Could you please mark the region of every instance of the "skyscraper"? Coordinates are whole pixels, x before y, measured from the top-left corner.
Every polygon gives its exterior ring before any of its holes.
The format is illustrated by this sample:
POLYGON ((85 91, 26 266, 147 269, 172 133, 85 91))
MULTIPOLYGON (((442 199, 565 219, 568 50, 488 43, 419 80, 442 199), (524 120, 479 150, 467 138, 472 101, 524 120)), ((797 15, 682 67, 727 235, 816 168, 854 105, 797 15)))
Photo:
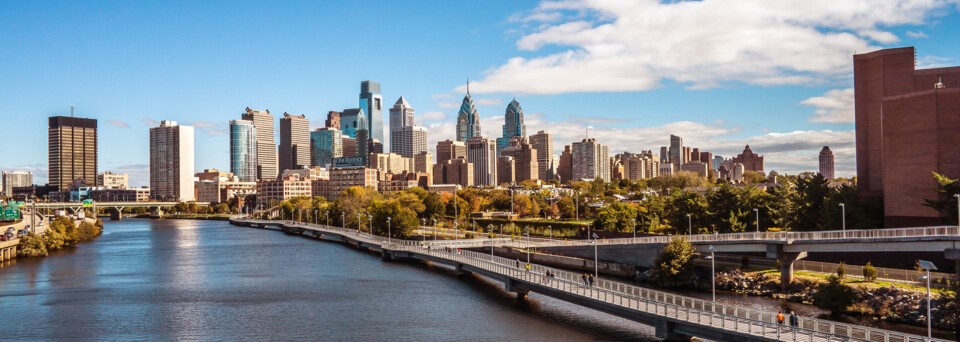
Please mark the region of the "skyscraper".
POLYGON ((820 174, 824 176, 828 180, 834 179, 834 155, 828 146, 824 146, 820 152, 819 157, 819 166, 820 174))
POLYGON ((573 154, 572 149, 570 145, 565 145, 564 149, 559 158, 557 170, 557 174, 561 182, 566 183, 570 183, 573 179, 573 154))
POLYGON ((684 155, 684 151, 683 147, 682 138, 674 135, 670 135, 669 159, 669 163, 673 164, 673 170, 678 172, 683 163, 684 155))
POLYGON ((502 137, 497 139, 497 152, 499 156, 500 151, 509 146, 510 146, 510 142, 513 137, 525 137, 526 135, 522 107, 514 98, 508 105, 505 112, 505 123, 502 127, 502 137))
POLYGON ((411 159, 417 153, 427 150, 427 132, 426 128, 417 126, 405 126, 391 132, 391 151, 411 159))
POLYGON ((0 195, 11 197, 13 196, 13 187, 27 187, 33 185, 33 177, 32 172, 16 171, 12 172, 2 172, 2 180, 3 188, 0 192, 0 195))
POLYGON ((237 176, 241 182, 257 182, 257 159, 258 155, 257 150, 257 139, 256 128, 253 122, 248 120, 232 120, 230 123, 230 172, 237 176))
POLYGON ((432 175, 433 171, 433 167, 432 166, 433 162, 433 158, 429 151, 423 151, 418 153, 414 157, 414 172, 421 173, 427 173, 432 175))
POLYGON ((382 111, 382 99, 379 82, 371 81, 361 81, 360 102, 360 107, 363 108, 366 115, 367 123, 366 128, 368 132, 368 139, 376 139, 381 142, 384 142, 382 111))
POLYGON ((340 119, 341 113, 337 111, 329 111, 326 119, 324 123, 326 128, 340 129, 340 119))
POLYGON ((742 153, 732 158, 732 163, 740 163, 744 165, 745 171, 753 171, 763 173, 764 171, 764 157, 759 155, 755 153, 750 149, 749 145, 746 145, 742 153))
POLYGON ((95 186, 96 178, 98 163, 98 146, 97 119, 57 116, 49 118, 48 140, 49 184, 61 191, 67 191, 76 180, 87 186, 95 186))
MULTIPOLYGON (((355 152, 355 156, 363 158, 364 165, 366 166, 370 151, 370 134, 367 116, 363 108, 344 109, 341 114, 341 130, 344 136, 354 138, 356 142, 355 152)), ((351 147, 344 147, 345 150, 351 147)), ((344 146, 347 146, 345 141, 344 146)))
POLYGON ((550 171, 553 167, 553 147, 552 134, 542 130, 536 134, 529 137, 530 144, 537 151, 538 173, 538 179, 547 180, 549 176, 550 171))
POLYGON ((471 137, 481 137, 481 130, 480 119, 472 98, 469 93, 469 88, 467 88, 467 93, 463 100, 462 104, 458 113, 457 124, 457 141, 465 141, 471 137))
POLYGON ((466 144, 461 141, 446 140, 438 142, 437 147, 437 163, 447 160, 455 159, 461 157, 466 157, 466 144))
POLYGON ((150 197, 154 200, 184 202, 196 200, 194 189, 194 128, 190 126, 178 126, 175 121, 161 121, 160 126, 150 129, 150 197))
POLYGON ((496 144, 494 140, 483 137, 473 137, 466 140, 467 152, 467 161, 473 164, 474 168, 473 177, 474 175, 474 184, 479 186, 488 185, 496 185, 497 171, 497 167, 496 144))
POLYGON ((522 136, 511 138, 510 145, 500 151, 500 157, 508 156, 513 158, 509 162, 514 168, 512 174, 513 182, 517 183, 532 179, 539 179, 539 169, 537 157, 539 152, 529 144, 526 138, 522 136))
POLYGON ((278 169, 277 148, 274 138, 274 117, 270 114, 269 110, 253 110, 247 107, 245 113, 240 117, 244 120, 252 121, 256 129, 257 139, 257 178, 261 180, 272 180, 276 179, 279 173, 278 169))
POLYGON ((328 128, 315 129, 314 131, 310 132, 311 144, 311 166, 332 167, 333 159, 343 157, 343 138, 340 129, 328 128))
POLYGON ((280 121, 279 170, 298 169, 309 167, 311 163, 310 157, 311 153, 310 146, 310 141, 309 120, 302 114, 298 116, 284 113, 280 121))
POLYGON ((413 126, 415 125, 415 119, 414 114, 415 110, 407 101, 402 95, 390 110, 390 127, 392 131, 402 127, 413 126))
POLYGON ((609 147, 603 144, 599 144, 595 138, 588 138, 578 142, 573 143, 572 154, 573 179, 593 179, 600 178, 606 181, 611 181, 609 154, 609 147))

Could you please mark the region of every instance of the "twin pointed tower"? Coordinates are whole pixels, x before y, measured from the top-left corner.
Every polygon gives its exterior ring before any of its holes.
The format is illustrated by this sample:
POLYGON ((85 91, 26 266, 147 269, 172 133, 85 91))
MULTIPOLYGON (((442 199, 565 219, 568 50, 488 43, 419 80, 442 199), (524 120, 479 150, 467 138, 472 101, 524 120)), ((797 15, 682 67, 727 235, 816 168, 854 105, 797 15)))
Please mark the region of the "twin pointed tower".
POLYGON ((464 98, 457 117, 457 133, 456 137, 457 141, 465 141, 469 138, 476 137, 481 137, 481 130, 479 114, 478 113, 469 91, 469 79, 467 85, 467 93, 464 98))

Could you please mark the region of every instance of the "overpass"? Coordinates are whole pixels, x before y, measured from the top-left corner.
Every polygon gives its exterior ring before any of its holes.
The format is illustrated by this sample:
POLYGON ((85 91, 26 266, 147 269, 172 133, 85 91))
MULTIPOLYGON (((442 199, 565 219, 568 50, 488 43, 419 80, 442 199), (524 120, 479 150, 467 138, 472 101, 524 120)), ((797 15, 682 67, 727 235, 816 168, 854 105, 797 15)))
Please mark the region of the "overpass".
POLYGON ((235 225, 278 229, 288 233, 312 236, 322 239, 349 243, 361 248, 380 250, 383 260, 422 260, 450 266, 461 272, 474 273, 504 284, 505 289, 522 298, 531 291, 655 327, 657 337, 672 340, 686 340, 692 337, 721 341, 857 341, 896 342, 945 341, 904 333, 805 317, 799 318, 799 327, 792 327, 775 323, 775 312, 693 298, 597 278, 595 286, 584 286, 580 280, 580 274, 534 265, 527 269, 514 260, 445 246, 485 246, 518 245, 517 241, 503 238, 444 241, 437 242, 390 239, 344 228, 298 222, 260 220, 233 218, 230 222, 235 225), (554 277, 546 278, 544 273, 549 270, 554 273, 554 277))
MULTIPOLYGON (((155 208, 160 216, 162 216, 162 208, 168 208, 176 206, 180 202, 92 202, 92 208, 95 209, 101 207, 113 208, 115 211, 111 213, 111 219, 122 219, 122 210, 126 208, 155 208)), ((34 205, 38 209, 49 209, 53 210, 60 209, 69 209, 74 212, 78 212, 86 206, 81 202, 39 202, 34 205)), ((209 202, 192 202, 199 206, 208 206, 209 202)), ((28 206, 33 207, 32 203, 28 206)))

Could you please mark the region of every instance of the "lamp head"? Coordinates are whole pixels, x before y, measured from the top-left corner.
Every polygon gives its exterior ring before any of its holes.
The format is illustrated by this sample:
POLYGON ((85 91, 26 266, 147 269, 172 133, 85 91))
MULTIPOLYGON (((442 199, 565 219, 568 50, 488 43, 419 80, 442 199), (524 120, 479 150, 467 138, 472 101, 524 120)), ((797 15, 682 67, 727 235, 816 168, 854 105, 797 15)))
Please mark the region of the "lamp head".
POLYGON ((937 268, 932 262, 923 260, 918 260, 918 262, 919 266, 925 270, 929 271, 933 271, 938 270, 937 268))
POLYGON ((711 245, 708 248, 711 252, 715 252, 715 248, 711 245))

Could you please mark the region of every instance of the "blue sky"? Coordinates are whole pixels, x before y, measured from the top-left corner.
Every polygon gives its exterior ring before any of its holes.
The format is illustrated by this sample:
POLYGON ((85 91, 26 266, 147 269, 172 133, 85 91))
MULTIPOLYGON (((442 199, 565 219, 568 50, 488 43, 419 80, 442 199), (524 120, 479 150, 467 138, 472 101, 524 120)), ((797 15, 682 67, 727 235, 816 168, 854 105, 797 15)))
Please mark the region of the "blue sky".
POLYGON ((307 115, 314 127, 321 125, 326 112, 357 106, 360 80, 379 80, 387 106, 403 95, 417 109, 417 123, 429 127, 432 150, 436 141, 454 137, 453 124, 468 76, 481 115, 484 136, 499 137, 506 103, 515 96, 526 113, 528 135, 544 129, 554 133, 556 150, 588 133, 616 151, 658 150, 672 134, 682 135, 686 144, 730 158, 747 144, 767 158, 767 169, 790 173, 817 170, 816 154, 822 145, 830 145, 837 155, 837 175, 855 175, 851 55, 888 47, 917 46, 919 67, 960 66, 958 5, 956 1, 882 2, 706 1, 698 2, 613 1, 525 2, 516 1, 214 2, 0 2, 0 102, 1 170, 34 170, 36 183, 46 181, 46 117, 69 114, 70 105, 78 116, 97 118, 100 124, 100 170, 130 173, 133 185, 148 185, 148 128, 163 119, 197 126, 196 168, 228 169, 226 125, 247 107, 307 115))

